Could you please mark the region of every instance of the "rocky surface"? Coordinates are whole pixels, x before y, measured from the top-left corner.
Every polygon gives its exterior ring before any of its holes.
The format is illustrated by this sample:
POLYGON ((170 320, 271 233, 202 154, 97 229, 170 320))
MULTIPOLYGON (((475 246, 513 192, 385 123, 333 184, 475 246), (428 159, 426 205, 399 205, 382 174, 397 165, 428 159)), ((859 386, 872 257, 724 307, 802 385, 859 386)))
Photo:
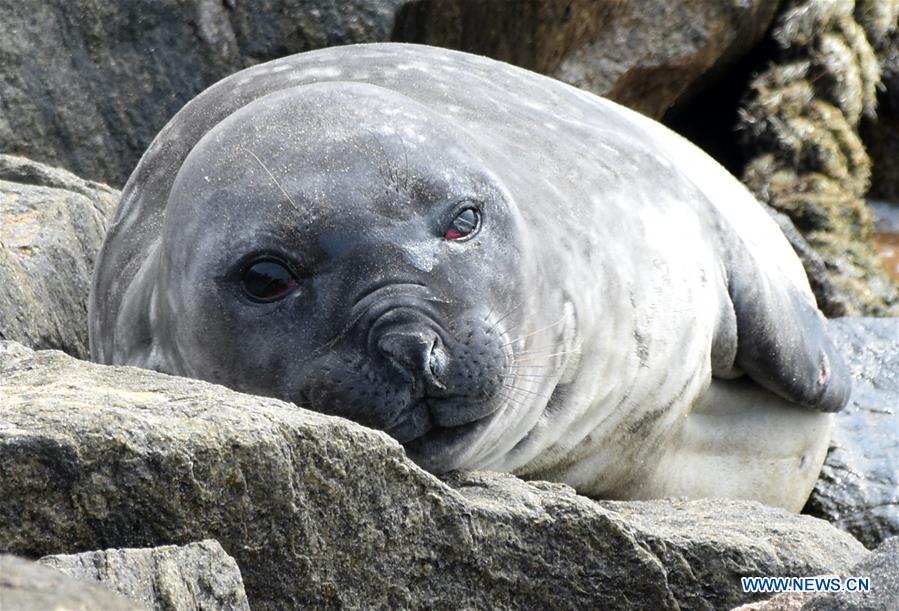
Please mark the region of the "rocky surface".
POLYGON ((98 3, 91 0, 46 0, 37 7, 14 0, 0 0, 0 149, 61 166, 82 175, 121 187, 156 133, 177 110, 208 85, 246 66, 290 54, 331 45, 392 40, 441 45, 488 55, 541 71, 609 96, 658 117, 703 74, 718 70, 744 52, 765 33, 778 0, 654 0, 638 3, 603 0, 508 2, 473 2, 466 0, 355 0, 344 2, 317 0, 272 0, 262 3, 207 0, 161 0, 150 3, 98 3))
POLYGON ((139 549, 114 549, 69 555, 52 555, 41 558, 40 563, 77 579, 100 582, 105 587, 141 604, 149 609, 185 611, 199 609, 230 611, 250 611, 239 568, 233 558, 227 555, 216 540, 206 540, 181 547, 173 546, 139 549))
POLYGON ((100 609, 107 611, 135 611, 145 609, 141 605, 95 584, 69 577, 58 571, 27 560, 9 555, 0 555, 0 608, 4 611, 26 611, 41 610, 68 611, 94 611, 100 609))
POLYGON ((860 0, 856 2, 822 2, 815 0, 787 0, 770 35, 778 50, 771 65, 753 80, 739 124, 748 161, 743 174, 743 179, 760 200, 788 215, 826 264, 824 269, 807 268, 819 305, 828 316, 899 315, 899 285, 887 272, 872 240, 873 222, 864 200, 870 186, 871 163, 858 131, 863 116, 875 116, 881 69, 876 50, 895 34, 899 17, 899 0, 860 0))
POLYGON ((762 38, 770 25, 780 2, 776 0, 731 0, 724 2, 655 0, 651 2, 621 2, 608 26, 602 29, 590 43, 571 52, 550 75, 580 87, 615 100, 659 120, 683 95, 688 95, 705 79, 724 70, 762 38))
POLYGON ((527 483, 508 475, 473 473, 437 480, 407 460, 400 446, 385 435, 346 421, 309 412, 279 401, 239 394, 218 386, 137 369, 107 367, 78 361, 56 351, 33 352, 17 343, 0 343, 0 550, 33 557, 110 547, 142 547, 214 538, 239 562, 252 609, 310 606, 430 607, 452 601, 455 607, 485 607, 728 608, 754 599, 741 590, 739 576, 761 574, 815 574, 844 570, 868 554, 857 541, 823 521, 746 502, 720 501, 593 502, 558 484, 527 483))
POLYGON ((787 593, 779 594, 766 601, 744 605, 733 611, 894 611, 899 605, 899 538, 895 537, 886 541, 871 555, 840 575, 844 583, 849 578, 869 578, 869 591, 803 593, 787 593))
POLYGON ((872 549, 885 539, 899 534, 899 319, 873 319, 837 319, 829 321, 829 331, 846 357, 854 379, 853 393, 849 405, 837 414, 831 445, 820 477, 804 511, 827 520, 850 533, 872 549))
POLYGON ((176 111, 206 86, 248 65, 292 53, 330 45, 386 39, 391 31, 394 11, 404 0, 355 0, 340 3, 309 0, 275 0, 259 3, 207 0, 160 0, 152 2, 97 3, 92 0, 46 0, 37 6, 13 0, 0 1, 0 149, 61 166, 80 175, 121 186, 152 138, 176 111))
POLYGON ((89 288, 95 258, 119 194, 107 186, 83 180, 67 172, 14 156, 0 155, 0 339, 16 340, 36 348, 57 348, 79 358, 89 358, 86 320, 89 288))
POLYGON ((415 2, 404 6, 397 18, 396 39, 453 48, 483 54, 529 68, 615 100, 658 119, 705 74, 722 70, 762 38, 775 14, 779 0, 720 1, 698 0, 655 0, 632 2, 578 0, 571 2, 540 0, 529 3, 503 2, 472 3, 465 0, 442 0, 435 2, 415 2))

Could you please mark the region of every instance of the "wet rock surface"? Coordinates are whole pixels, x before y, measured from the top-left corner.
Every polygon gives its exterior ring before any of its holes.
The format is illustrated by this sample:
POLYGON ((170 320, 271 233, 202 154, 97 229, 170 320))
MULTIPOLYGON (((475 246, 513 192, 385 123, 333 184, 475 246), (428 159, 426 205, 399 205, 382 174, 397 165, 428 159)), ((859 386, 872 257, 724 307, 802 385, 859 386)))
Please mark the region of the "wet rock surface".
POLYGON ((119 194, 105 185, 83 180, 65 171, 43 165, 20 157, 0 155, 0 338, 19 341, 35 348, 59 349, 79 358, 88 358, 87 315, 88 296, 94 261, 119 194))
POLYGON ((311 413, 279 401, 239 394, 218 386, 137 369, 107 367, 78 361, 56 351, 34 351, 7 341, 0 346, 0 507, 0 550, 33 557, 111 547, 144 547, 214 538, 238 561, 252 609, 337 605, 424 607, 453 602, 454 607, 589 606, 605 608, 728 608, 756 598, 742 592, 739 577, 752 574, 815 574, 844 570, 868 554, 857 541, 823 521, 745 502, 723 501, 594 502, 561 485, 523 481, 508 475, 481 473, 457 474, 442 481, 418 469, 389 437, 341 419, 311 413))
POLYGON ((872 550, 888 537, 899 535, 899 319, 869 319, 837 319, 829 321, 829 331, 846 358, 853 377, 853 393, 848 406, 837 414, 830 448, 821 474, 804 511, 827 520, 850 533, 872 550))
POLYGON ((250 611, 239 569, 234 559, 227 555, 216 540, 208 540, 182 546, 173 546, 139 549, 114 549, 69 555, 54 555, 42 557, 39 562, 74 578, 100 583, 104 587, 141 604, 147 608, 162 611, 173 609, 181 610, 210 609, 234 611, 250 611))
POLYGON ((139 604, 104 588, 99 585, 67 576, 56 570, 25 559, 9 555, 0 555, 0 609, 7 611, 24 611, 50 609, 57 611, 92 611, 100 609, 107 611, 136 611, 146 609, 139 604))

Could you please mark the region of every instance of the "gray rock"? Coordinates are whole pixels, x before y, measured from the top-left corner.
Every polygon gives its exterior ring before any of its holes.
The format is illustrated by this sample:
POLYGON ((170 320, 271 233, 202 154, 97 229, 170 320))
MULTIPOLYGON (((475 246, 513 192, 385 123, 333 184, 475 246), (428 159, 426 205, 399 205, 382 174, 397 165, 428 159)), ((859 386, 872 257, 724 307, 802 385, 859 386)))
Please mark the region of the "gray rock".
POLYGON ((148 608, 163 611, 174 609, 181 611, 198 609, 235 610, 250 610, 239 569, 234 559, 227 555, 216 540, 206 540, 181 547, 167 546, 144 549, 114 549, 70 555, 52 555, 41 558, 38 562, 78 579, 100 582, 104 587, 137 601, 148 608))
POLYGON ((0 149, 68 168, 80 175, 121 186, 154 135, 181 106, 214 81, 254 63, 317 47, 387 39, 391 30, 396 6, 406 0, 355 0, 337 3, 318 0, 272 0, 254 3, 207 0, 159 0, 152 2, 97 3, 92 0, 46 0, 35 5, 14 0, 0 0, 0 108, 16 111, 0 113, 0 149))
MULTIPOLYGON (((893 537, 882 544, 869 556, 845 572, 840 576, 844 585, 849 586, 848 578, 861 579, 867 578, 870 590, 811 593, 788 592, 777 595, 766 601, 741 606, 733 611, 895 611, 899 605, 899 538, 893 537)), ((860 586, 859 582, 853 582, 852 588, 857 590, 860 586)))
POLYGON ((855 611, 891 611, 899 607, 899 537, 892 537, 884 542, 869 556, 846 572, 844 577, 870 577, 870 592, 852 592, 826 593, 818 595, 803 605, 803 611, 819 609, 855 611))
POLYGON ((145 608, 140 605, 114 593, 98 585, 69 577, 58 571, 21 558, 9 555, 0 555, 0 608, 4 611, 32 611, 41 610, 68 611, 93 611, 101 609, 105 611, 133 611, 145 608))
POLYGON ((311 606, 485 608, 497 607, 706 609, 727 608, 754 599, 741 590, 739 576, 759 574, 814 574, 844 570, 868 554, 856 540, 825 522, 748 502, 722 501, 595 502, 579 496, 566 486, 539 482, 528 483, 508 475, 481 473, 457 474, 442 481, 416 467, 390 437, 344 420, 309 412, 276 400, 244 395, 213 385, 137 369, 109 367, 78 361, 55 351, 34 352, 10 341, 0 347, 0 549, 30 556, 110 547, 139 547, 215 538, 239 563, 251 606, 256 610, 311 606))
POLYGON ((0 339, 16 340, 35 348, 57 348, 79 358, 89 358, 87 330, 87 301, 94 261, 105 233, 107 222, 119 198, 119 193, 104 185, 83 180, 65 171, 52 168, 19 157, 0 155, 0 339))
POLYGON ((773 20, 779 0, 720 1, 716 0, 657 0, 612 3, 583 0, 562 3, 555 0, 538 0, 526 3, 510 2, 471 2, 467 0, 443 0, 435 2, 409 2, 398 11, 393 39, 441 46, 482 54, 541 72, 624 104, 658 119, 702 77, 723 70, 760 40, 773 20))
POLYGON ((854 380, 853 393, 848 406, 837 414, 833 437, 821 475, 804 511, 827 520, 850 533, 871 549, 888 537, 899 535, 899 318, 885 319, 845 319, 829 320, 829 331, 846 358, 854 380))
POLYGON ((701 0, 654 0, 647 2, 619 2, 614 10, 605 10, 608 21, 588 44, 575 49, 549 74, 564 81, 615 100, 659 120, 681 97, 701 86, 701 82, 722 72, 761 39, 768 29, 781 2, 777 0, 731 0, 726 2, 701 0))
POLYGON ((639 3, 538 0, 531 2, 472 2, 468 0, 349 0, 267 0, 263 2, 200 0, 169 0, 97 3, 93 0, 44 0, 36 6, 16 0, 0 0, 0 109, 11 109, 0 113, 0 149, 70 169, 80 175, 122 186, 150 141, 176 111, 208 85, 242 68, 289 54, 333 45, 394 40, 446 46, 491 55, 577 83, 658 116, 701 75, 736 58, 761 37, 771 20, 778 0, 655 0, 639 3))

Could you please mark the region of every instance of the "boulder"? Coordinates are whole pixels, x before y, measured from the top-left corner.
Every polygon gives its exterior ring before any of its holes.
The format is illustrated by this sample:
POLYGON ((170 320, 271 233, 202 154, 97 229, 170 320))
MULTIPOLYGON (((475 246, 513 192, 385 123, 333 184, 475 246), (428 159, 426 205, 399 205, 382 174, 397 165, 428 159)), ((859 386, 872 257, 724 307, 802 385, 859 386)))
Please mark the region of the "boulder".
POLYGON ((152 139, 174 113, 204 88, 241 68, 289 54, 334 45, 394 40, 439 45, 485 54, 549 74, 606 95, 658 117, 703 74, 720 69, 738 57, 764 34, 778 4, 778 0, 655 0, 640 3, 583 0, 561 3, 553 0, 474 2, 467 0, 356 0, 341 2, 318 0, 271 0, 260 3, 201 0, 101 3, 90 0, 45 0, 37 7, 15 0, 0 0, 0 108, 16 110, 0 113, 0 149, 70 169, 80 175, 121 187, 152 139))
POLYGON ((0 352, 0 550, 33 557, 111 547, 145 547, 215 538, 240 566, 250 604, 255 610, 313 606, 412 607, 451 606, 460 607, 728 608, 760 597, 742 592, 740 576, 764 574, 815 574, 845 570, 869 553, 856 540, 823 521, 747 502, 721 500, 630 502, 594 502, 557 483, 526 482, 509 475, 486 473, 454 474, 442 481, 409 462, 400 445, 384 434, 341 419, 308 412, 282 401, 240 394, 215 385, 132 368, 103 366, 75 360, 57 351, 34 351, 13 342, 2 342, 0 352))
POLYGON ((291 53, 332 45, 388 39, 396 7, 406 0, 354 0, 340 3, 311 0, 274 0, 262 3, 198 0, 98 3, 92 0, 45 0, 37 6, 15 0, 0 0, 0 107, 16 111, 0 113, 0 148, 67 168, 77 174, 121 186, 153 137, 177 110, 208 85, 246 66, 291 53))
POLYGON ((28 560, 10 555, 0 555, 0 609, 7 611, 19 611, 51 609, 55 611, 92 611, 100 609, 107 611, 135 611, 146 609, 137 603, 90 582, 69 577, 58 571, 28 560))
POLYGON ((181 611, 204 609, 235 611, 250 611, 239 569, 234 559, 227 555, 216 540, 207 540, 183 546, 166 546, 144 549, 113 549, 68 555, 52 555, 41 558, 38 562, 80 580, 94 581, 148 608, 163 611, 174 609, 181 611))
POLYGON ((899 598, 899 537, 894 537, 885 541, 869 556, 839 576, 846 591, 809 593, 805 592, 784 592, 766 601, 744 605, 732 611, 891 611, 896 609, 899 598), (848 582, 848 578, 859 579, 867 579, 868 588, 864 588, 860 582, 848 582), (854 591, 847 591, 850 586, 854 591))
POLYGON ((853 392, 848 406, 837 414, 832 439, 822 472, 804 511, 827 520, 856 537, 869 548, 877 547, 885 538, 899 535, 899 318, 885 319, 836 319, 829 321, 829 331, 846 358, 854 380, 853 392))
POLYGON ((762 38, 772 21, 780 0, 717 1, 711 0, 651 0, 637 3, 631 2, 577 0, 563 3, 550 0, 523 3, 506 1, 477 3, 464 0, 439 0, 432 2, 409 2, 399 11, 394 39, 443 46, 485 55, 535 70, 621 103, 658 119, 702 78, 725 69, 762 38))
POLYGON ((65 171, 49 167, 20 157, 0 155, 0 338, 19 341, 34 348, 56 348, 79 358, 89 358, 87 327, 87 303, 94 262, 119 194, 105 185, 83 180, 65 171))

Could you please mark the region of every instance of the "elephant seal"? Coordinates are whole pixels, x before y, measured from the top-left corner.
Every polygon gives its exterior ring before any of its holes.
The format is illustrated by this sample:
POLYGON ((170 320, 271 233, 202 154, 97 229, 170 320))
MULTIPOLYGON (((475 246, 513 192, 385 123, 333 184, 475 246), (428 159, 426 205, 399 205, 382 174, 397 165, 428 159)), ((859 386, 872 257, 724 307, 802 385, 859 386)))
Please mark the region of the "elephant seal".
POLYGON ((101 363, 133 365, 224 384, 237 390, 280 398, 384 430, 403 444, 412 459, 433 472, 482 467, 564 482, 591 496, 640 499, 673 495, 746 497, 798 511, 810 491, 826 452, 832 413, 847 402, 850 377, 825 332, 801 265, 776 225, 742 185, 704 153, 664 127, 628 109, 548 78, 482 57, 417 45, 378 44, 331 48, 288 57, 240 71, 209 88, 185 106, 158 135, 129 179, 97 262, 90 303, 91 358, 101 363))

